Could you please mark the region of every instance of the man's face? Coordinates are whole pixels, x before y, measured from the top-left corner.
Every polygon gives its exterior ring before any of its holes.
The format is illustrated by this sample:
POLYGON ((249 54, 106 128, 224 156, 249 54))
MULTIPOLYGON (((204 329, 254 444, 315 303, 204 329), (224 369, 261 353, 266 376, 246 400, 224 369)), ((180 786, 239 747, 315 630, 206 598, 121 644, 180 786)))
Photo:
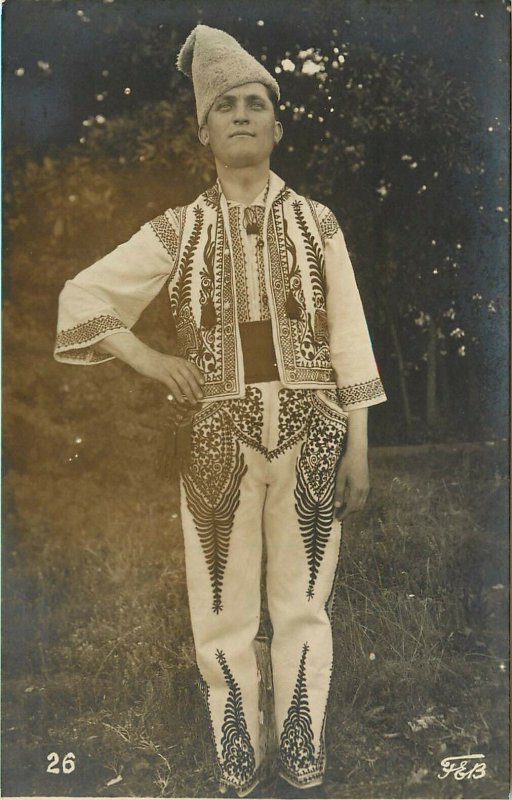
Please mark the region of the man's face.
POLYGON ((235 87, 217 98, 209 112, 206 124, 199 128, 199 137, 202 144, 210 146, 216 160, 226 167, 236 168, 258 165, 268 161, 273 148, 282 137, 282 125, 275 120, 274 109, 271 101, 263 84, 255 82, 235 87))

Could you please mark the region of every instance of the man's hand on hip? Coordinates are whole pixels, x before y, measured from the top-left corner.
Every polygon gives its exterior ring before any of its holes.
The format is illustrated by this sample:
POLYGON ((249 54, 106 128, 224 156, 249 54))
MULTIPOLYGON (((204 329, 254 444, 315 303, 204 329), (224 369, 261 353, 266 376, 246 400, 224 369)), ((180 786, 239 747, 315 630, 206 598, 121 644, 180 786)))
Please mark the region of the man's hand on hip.
POLYGON ((97 349, 115 356, 124 361, 142 375, 158 381, 166 386, 170 391, 173 398, 179 402, 187 402, 194 405, 203 398, 203 391, 204 379, 199 369, 189 361, 180 357, 161 353, 149 347, 142 342, 130 331, 122 331, 113 333, 95 345, 97 349))

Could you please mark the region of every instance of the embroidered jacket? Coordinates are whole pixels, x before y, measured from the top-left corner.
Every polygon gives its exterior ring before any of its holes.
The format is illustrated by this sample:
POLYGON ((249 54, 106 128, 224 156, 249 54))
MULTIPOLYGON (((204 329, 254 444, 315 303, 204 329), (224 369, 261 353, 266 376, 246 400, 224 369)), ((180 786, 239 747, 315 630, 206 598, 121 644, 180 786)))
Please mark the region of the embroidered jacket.
MULTIPOLYGON (((204 398, 223 399, 242 397, 245 392, 243 360, 238 324, 241 320, 237 283, 245 265, 239 263, 243 255, 230 224, 227 202, 218 182, 189 205, 169 210, 144 225, 132 238, 67 282, 61 293, 55 359, 65 363, 93 364, 113 358, 94 349, 94 344, 112 332, 129 329, 166 282, 177 333, 177 353, 195 363, 205 377, 204 398)), ((361 301, 342 231, 330 209, 295 193, 271 171, 261 241, 264 278, 279 373, 283 385, 290 388, 315 388, 338 387, 340 402, 346 410, 376 404, 386 399, 376 366, 361 301)))

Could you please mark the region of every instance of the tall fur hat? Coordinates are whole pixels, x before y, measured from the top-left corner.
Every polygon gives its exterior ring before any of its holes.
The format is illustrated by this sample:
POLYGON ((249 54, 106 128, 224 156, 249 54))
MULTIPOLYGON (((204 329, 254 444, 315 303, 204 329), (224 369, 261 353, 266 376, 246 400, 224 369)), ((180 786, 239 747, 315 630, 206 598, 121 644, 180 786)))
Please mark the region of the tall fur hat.
POLYGON ((189 35, 178 54, 177 68, 193 80, 199 126, 203 125, 214 102, 217 97, 236 86, 258 81, 268 87, 279 100, 280 94, 278 84, 272 75, 231 36, 223 31, 204 25, 197 25, 189 35))

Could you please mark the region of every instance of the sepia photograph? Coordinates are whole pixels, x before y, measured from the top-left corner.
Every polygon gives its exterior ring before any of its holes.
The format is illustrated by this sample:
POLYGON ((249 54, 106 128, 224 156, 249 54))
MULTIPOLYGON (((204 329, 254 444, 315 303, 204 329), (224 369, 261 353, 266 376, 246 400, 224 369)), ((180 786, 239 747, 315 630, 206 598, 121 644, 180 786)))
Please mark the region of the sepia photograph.
POLYGON ((3 305, 2 729, 1 797, 440 799, 509 797, 510 208, 510 0, 7 0, 2 3, 3 179, 3 305))

